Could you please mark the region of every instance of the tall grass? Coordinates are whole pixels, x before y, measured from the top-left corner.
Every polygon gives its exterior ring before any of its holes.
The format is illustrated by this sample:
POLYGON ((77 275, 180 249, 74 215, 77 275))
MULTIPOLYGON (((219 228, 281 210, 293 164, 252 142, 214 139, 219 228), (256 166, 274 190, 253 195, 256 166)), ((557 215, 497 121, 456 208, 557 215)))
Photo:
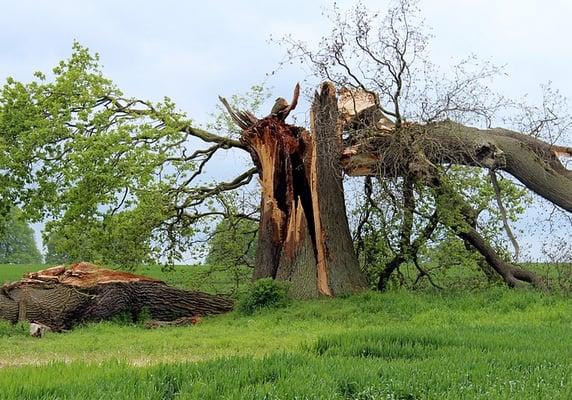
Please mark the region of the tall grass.
MULTIPOLYGON (((508 289, 497 285, 483 288, 439 291, 429 290, 413 292, 397 290, 382 294, 371 292, 342 299, 324 299, 294 302, 285 308, 260 310, 251 315, 229 314, 205 319, 196 326, 147 330, 141 325, 118 321, 86 325, 63 334, 49 334, 42 339, 28 337, 25 325, 12 326, 0 321, 0 399, 409 399, 572 399, 572 300, 564 294, 508 289)), ((174 272, 180 274, 201 272, 190 269, 174 272)), ((154 269, 148 273, 169 274, 154 269)))

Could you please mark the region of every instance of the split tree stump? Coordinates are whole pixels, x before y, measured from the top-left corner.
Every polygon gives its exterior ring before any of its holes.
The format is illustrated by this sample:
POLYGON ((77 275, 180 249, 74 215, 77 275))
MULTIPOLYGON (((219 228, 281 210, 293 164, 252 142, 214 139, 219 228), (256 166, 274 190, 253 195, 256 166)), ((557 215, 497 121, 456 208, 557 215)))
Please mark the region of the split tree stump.
POLYGON ((249 151, 259 173, 262 192, 257 254, 253 279, 268 277, 290 282, 290 293, 295 297, 301 298, 316 297, 320 295, 333 296, 360 291, 368 286, 361 271, 354 251, 347 219, 340 161, 342 150, 342 135, 335 86, 326 82, 315 96, 311 113, 311 132, 284 122, 289 112, 296 106, 299 94, 299 85, 295 90, 294 97, 290 105, 283 99, 278 99, 271 115, 259 120, 248 112, 234 111, 225 100, 221 99, 234 120, 243 130, 241 141, 249 151))

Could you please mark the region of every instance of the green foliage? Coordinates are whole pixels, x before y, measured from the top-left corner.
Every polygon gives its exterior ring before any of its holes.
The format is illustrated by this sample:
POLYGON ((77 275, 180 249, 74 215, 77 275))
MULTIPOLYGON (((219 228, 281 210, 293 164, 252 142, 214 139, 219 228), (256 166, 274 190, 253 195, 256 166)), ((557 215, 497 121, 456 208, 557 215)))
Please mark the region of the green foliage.
POLYGON ((0 319, 0 338, 29 336, 29 323, 25 322, 15 324, 11 324, 10 322, 0 319))
POLYGON ((212 265, 222 265, 226 266, 245 265, 254 265, 256 246, 256 236, 258 225, 256 221, 240 218, 225 218, 219 222, 212 237, 209 241, 209 252, 206 258, 205 263, 212 265))
MULTIPOLYGON (((146 105, 158 118, 169 117, 161 131, 155 128, 156 124, 144 116, 131 115, 127 107, 122 114, 121 109, 132 100, 122 98, 122 92, 101 74, 98 55, 93 55, 85 48, 74 42, 72 56, 55 67, 50 74, 36 73, 32 83, 21 83, 9 78, 0 92, 0 130, 4 146, 0 147, 0 157, 7 168, 11 181, 12 195, 25 205, 24 210, 28 216, 37 219, 52 218, 47 226, 46 241, 50 247, 50 259, 61 261, 91 260, 133 264, 149 258, 152 231, 164 220, 172 204, 164 193, 167 185, 173 181, 173 173, 165 174, 161 184, 156 178, 163 161, 174 153, 169 150, 185 136, 172 126, 181 122, 184 117, 175 113, 173 104, 167 99, 162 103, 146 105)), ((190 164, 180 167, 181 174, 194 167, 190 164)))
MULTIPOLYGON (((498 208, 494 189, 490 179, 485 172, 478 168, 461 166, 452 166, 448 172, 445 183, 450 191, 458 196, 479 213, 479 232, 495 246, 497 250, 506 253, 508 250, 500 212, 498 208)), ((510 179, 499 179, 499 184, 502 203, 506 209, 509 222, 515 222, 524 212, 527 206, 531 204, 532 198, 529 192, 524 188, 517 185, 510 179)), ((438 201, 444 202, 440 208, 441 218, 452 219, 452 223, 460 221, 460 201, 454 199, 454 196, 446 196, 438 201)))
POLYGON ((123 326, 142 326, 148 321, 152 319, 150 311, 148 308, 143 308, 140 312, 136 313, 129 312, 125 311, 121 313, 114 315, 110 322, 110 323, 123 326))
MULTIPOLYGON (((181 260, 192 244, 200 222, 207 227, 212 221, 209 216, 222 214, 219 208, 227 206, 220 190, 211 197, 204 181, 196 185, 203 170, 203 158, 210 159, 217 151, 227 149, 227 145, 215 146, 191 156, 188 151, 196 136, 218 137, 200 129, 166 97, 161 103, 127 97, 103 74, 98 56, 76 42, 68 59, 61 61, 50 73, 36 72, 31 82, 21 82, 9 77, 0 91, 0 162, 4 172, 0 177, 0 217, 13 204, 22 204, 25 215, 33 220, 48 220, 45 236, 51 262, 87 260, 117 265, 136 265, 150 260, 174 263, 181 260)), ((233 96, 232 101, 253 111, 269 96, 264 87, 256 86, 245 96, 233 96)), ((220 113, 211 126, 223 140, 234 135, 226 114, 220 113)), ((210 139, 205 141, 205 147, 213 146, 210 139)))
MULTIPOLYGON (((482 257, 458 238, 457 232, 471 228, 464 218, 467 211, 476 218, 478 231, 498 252, 508 260, 512 258, 509 242, 503 227, 494 189, 488 176, 477 168, 461 166, 450 166, 442 179, 441 185, 445 188, 442 194, 421 185, 415 185, 415 211, 413 217, 413 230, 410 241, 414 242, 422 234, 432 214, 437 213, 439 222, 430 237, 423 239, 417 253, 417 261, 422 268, 436 277, 435 282, 441 286, 452 284, 446 280, 454 275, 444 270, 459 269, 470 271, 481 271, 479 279, 484 283, 491 276, 482 273, 485 266, 480 263, 482 257)), ((388 183, 376 183, 372 188, 372 200, 376 206, 365 200, 356 207, 353 212, 358 219, 368 216, 367 221, 361 224, 360 234, 355 243, 361 264, 374 287, 381 271, 400 250, 401 241, 400 232, 403 226, 404 214, 402 189, 403 181, 388 183)), ((509 179, 500 179, 502 203, 506 209, 509 222, 517 221, 531 200, 526 190, 518 186, 509 179)), ((406 270, 413 272, 411 255, 406 254, 403 266, 392 277, 390 284, 412 287, 417 280, 418 273, 406 274, 400 273, 406 270)))
POLYGON ((480 255, 467 248, 461 239, 453 235, 448 234, 434 246, 424 249, 423 255, 427 258, 428 262, 432 263, 437 269, 459 268, 468 271, 477 269, 477 262, 480 258, 480 255))
POLYGON ((6 217, 3 228, 0 232, 0 264, 18 264, 41 263, 42 257, 36 245, 32 228, 28 224, 20 210, 14 208, 6 217))
POLYGON ((165 216, 162 209, 156 205, 161 204, 162 196, 155 193, 154 200, 147 198, 149 194, 142 196, 136 208, 108 215, 101 219, 88 215, 70 219, 68 215, 64 215, 61 219, 47 223, 44 236, 48 251, 46 261, 52 263, 89 261, 102 264, 129 267, 152 261, 155 250, 152 241, 154 229, 159 225, 165 216))
POLYGON ((244 315, 250 315, 261 309, 270 308, 278 308, 285 307, 289 301, 287 288, 284 283, 268 278, 264 278, 256 281, 250 287, 239 299, 237 306, 237 310, 244 315))

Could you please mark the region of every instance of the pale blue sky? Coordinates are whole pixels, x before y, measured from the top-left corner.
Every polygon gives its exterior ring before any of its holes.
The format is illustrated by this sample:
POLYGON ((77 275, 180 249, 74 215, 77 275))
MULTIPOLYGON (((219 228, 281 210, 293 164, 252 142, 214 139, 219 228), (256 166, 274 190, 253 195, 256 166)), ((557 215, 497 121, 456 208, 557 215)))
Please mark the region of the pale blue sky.
MULTIPOLYGON (((266 79, 283 57, 283 50, 268 41, 270 35, 278 37, 288 33, 311 43, 327 32, 328 24, 321 15, 323 8, 332 5, 329 1, 290 0, 281 2, 261 1, 118 1, 0 0, 0 81, 10 75, 26 81, 34 70, 48 70, 58 61, 68 56, 74 39, 100 54, 105 73, 128 95, 157 100, 167 95, 192 117, 204 123, 216 104, 218 94, 229 95, 246 91, 251 85, 266 81, 275 94, 289 97, 293 83, 305 78, 305 71, 290 68, 266 79)), ((507 95, 517 97, 528 93, 532 102, 539 99, 539 84, 550 81, 568 97, 572 97, 572 78, 570 72, 572 61, 572 0, 421 0, 421 8, 434 36, 431 47, 432 59, 438 64, 447 65, 472 53, 498 64, 506 64, 508 77, 497 82, 497 88, 507 95)), ((383 0, 363 1, 369 8, 382 10, 389 3, 383 0)), ((341 7, 350 6, 354 1, 337 1, 341 7)))

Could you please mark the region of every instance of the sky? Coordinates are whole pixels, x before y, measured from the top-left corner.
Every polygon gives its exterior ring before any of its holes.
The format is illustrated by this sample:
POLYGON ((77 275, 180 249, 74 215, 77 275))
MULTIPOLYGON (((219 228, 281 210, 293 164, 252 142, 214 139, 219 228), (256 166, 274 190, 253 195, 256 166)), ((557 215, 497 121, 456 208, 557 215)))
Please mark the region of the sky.
MULTIPOLYGON (((329 30, 329 22, 321 15, 333 5, 331 1, 288 0, 280 3, 252 0, 184 1, 34 0, 0 0, 0 82, 9 76, 26 82, 36 70, 48 71, 59 61, 70 55, 72 42, 76 40, 101 56, 104 72, 129 96, 158 100, 168 96, 193 119, 204 124, 217 103, 217 96, 244 93, 254 84, 264 83, 272 89, 273 97, 282 96, 289 98, 295 82, 303 80, 308 72, 295 67, 285 68, 274 73, 284 56, 284 50, 268 39, 290 34, 307 42, 315 42, 329 30)), ((496 82, 497 89, 508 96, 519 97, 527 94, 531 102, 540 100, 540 84, 550 82, 567 97, 572 98, 572 76, 569 69, 572 64, 572 0, 421 0, 420 6, 434 37, 430 47, 431 60, 444 67, 471 54, 499 65, 506 65, 507 77, 496 82)), ((384 0, 362 1, 368 8, 382 11, 389 3, 384 0)), ((336 3, 343 9, 351 6, 356 2, 343 0, 336 3)))

